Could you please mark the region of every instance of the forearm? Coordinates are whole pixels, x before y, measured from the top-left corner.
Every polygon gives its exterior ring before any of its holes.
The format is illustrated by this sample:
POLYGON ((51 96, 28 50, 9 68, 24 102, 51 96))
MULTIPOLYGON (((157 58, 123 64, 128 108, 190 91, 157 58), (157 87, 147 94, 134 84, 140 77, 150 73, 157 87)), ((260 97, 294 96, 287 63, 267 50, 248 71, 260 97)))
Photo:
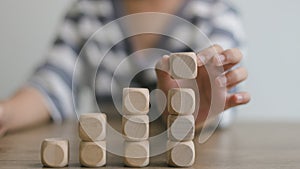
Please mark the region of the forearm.
POLYGON ((49 112, 44 100, 43 96, 37 90, 33 88, 23 88, 15 94, 12 98, 7 100, 7 101, 2 102, 2 121, 3 127, 4 127, 9 131, 14 131, 25 128, 30 127, 44 123, 49 122, 50 118, 49 112))

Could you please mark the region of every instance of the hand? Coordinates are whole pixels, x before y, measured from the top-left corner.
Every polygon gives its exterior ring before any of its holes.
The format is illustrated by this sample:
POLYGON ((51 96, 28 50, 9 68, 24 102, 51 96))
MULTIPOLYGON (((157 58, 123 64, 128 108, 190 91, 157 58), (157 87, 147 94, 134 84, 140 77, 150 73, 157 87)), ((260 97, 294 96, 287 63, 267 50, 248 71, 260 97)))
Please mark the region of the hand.
MULTIPOLYGON (((247 79, 247 70, 243 67, 232 68, 242 61, 242 54, 239 49, 235 49, 223 50, 219 45, 215 45, 197 53, 198 61, 198 74, 196 78, 197 85, 197 89, 200 94, 200 101, 198 98, 197 102, 200 102, 198 115, 196 119, 196 124, 197 128, 200 128, 202 124, 206 119, 209 111, 211 107, 212 102, 217 101, 212 99, 212 89, 217 89, 217 92, 215 92, 218 96, 214 98, 224 98, 225 104, 221 111, 216 113, 220 113, 225 110, 236 106, 248 103, 250 101, 250 97, 249 93, 245 92, 228 93, 228 91, 236 86, 240 83, 247 79), (220 94, 225 93, 225 96, 220 94)), ((165 56, 156 64, 156 72, 158 80, 158 88, 160 89, 167 95, 169 89, 179 87, 185 86, 189 86, 190 80, 176 80, 171 78, 169 74, 169 56, 165 56)), ((164 116, 166 116, 168 112, 164 112, 164 116)))

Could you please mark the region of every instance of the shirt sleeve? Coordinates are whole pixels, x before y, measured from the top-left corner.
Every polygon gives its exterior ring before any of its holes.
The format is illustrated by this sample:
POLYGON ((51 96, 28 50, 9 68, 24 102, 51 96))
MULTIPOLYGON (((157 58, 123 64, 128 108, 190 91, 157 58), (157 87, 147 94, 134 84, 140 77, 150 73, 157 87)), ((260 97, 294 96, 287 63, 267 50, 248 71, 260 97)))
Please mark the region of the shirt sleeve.
POLYGON ((209 23, 212 29, 211 30, 208 35, 211 41, 214 43, 220 44, 224 49, 234 48, 238 48, 242 50, 244 50, 245 37, 245 33, 243 28, 242 23, 239 12, 233 4, 228 1, 224 0, 218 0, 213 6, 211 12, 212 10, 211 18, 209 19, 209 23))

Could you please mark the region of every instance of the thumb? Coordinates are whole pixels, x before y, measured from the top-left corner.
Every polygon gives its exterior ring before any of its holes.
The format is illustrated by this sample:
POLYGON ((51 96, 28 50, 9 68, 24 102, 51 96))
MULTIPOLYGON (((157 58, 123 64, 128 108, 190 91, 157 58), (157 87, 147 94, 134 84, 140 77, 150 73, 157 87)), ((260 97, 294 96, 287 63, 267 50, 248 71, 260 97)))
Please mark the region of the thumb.
POLYGON ((165 78, 169 79, 170 78, 169 71, 169 55, 164 55, 156 64, 155 69, 158 80, 167 79, 165 78))

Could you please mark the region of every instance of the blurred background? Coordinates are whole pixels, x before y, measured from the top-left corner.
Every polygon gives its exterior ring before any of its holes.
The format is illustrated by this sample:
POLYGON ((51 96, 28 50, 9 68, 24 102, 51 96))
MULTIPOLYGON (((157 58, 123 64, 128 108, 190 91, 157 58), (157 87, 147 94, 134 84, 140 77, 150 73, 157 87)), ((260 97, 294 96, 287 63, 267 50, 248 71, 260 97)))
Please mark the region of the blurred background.
MULTIPOLYGON (((283 0, 254 0, 250 1, 244 0, 232 0, 240 10, 242 14, 245 29, 247 34, 248 50, 247 57, 245 61, 247 67, 249 71, 249 78, 242 90, 248 90, 252 95, 252 102, 246 106, 241 107, 238 116, 238 120, 243 121, 296 121, 300 122, 300 112, 298 106, 300 103, 300 76, 298 75, 300 58, 299 54, 300 22, 298 21, 300 14, 299 8, 300 4, 300 0, 291 0, 287 1, 283 0)), ((0 0, 0 19, 1 23, 0 34, 0 100, 9 96, 24 83, 38 63, 42 62, 45 56, 47 50, 51 44, 58 26, 68 7, 73 0, 49 0, 45 1, 35 0, 28 0, 24 1, 16 0, 0 0)))

